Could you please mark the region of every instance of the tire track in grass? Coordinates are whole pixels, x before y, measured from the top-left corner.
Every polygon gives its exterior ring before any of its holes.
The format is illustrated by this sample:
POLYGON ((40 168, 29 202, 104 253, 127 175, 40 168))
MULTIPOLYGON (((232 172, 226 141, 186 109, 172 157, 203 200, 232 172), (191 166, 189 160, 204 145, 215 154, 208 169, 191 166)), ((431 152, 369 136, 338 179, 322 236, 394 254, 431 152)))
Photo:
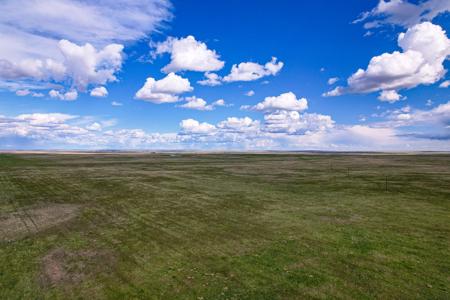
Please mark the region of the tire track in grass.
MULTIPOLYGON (((58 231, 58 235, 60 235, 62 240, 68 241, 70 239, 69 237, 70 233, 70 229, 68 225, 63 223, 64 224, 60 224, 58 231)), ((114 249, 117 250, 114 243, 113 243, 105 238, 103 238, 103 241, 110 246, 110 249, 114 249)), ((117 278, 122 278, 122 282, 127 282, 128 286, 132 286, 131 282, 127 280, 125 280, 125 277, 121 275, 123 274, 117 273, 117 278)), ((49 181, 44 178, 46 178, 45 174, 40 173, 40 177, 44 180, 39 180, 39 182, 44 182, 49 181)), ((20 210, 14 202, 15 201, 11 201, 11 203, 14 207, 16 212, 20 212, 20 210)), ((57 186, 55 185, 61 186, 60 190, 64 190, 61 184, 55 184, 57 183, 53 181, 51 182, 52 186, 57 186)), ((30 194, 28 190, 22 185, 18 184, 24 191, 28 191, 28 194, 30 194)), ((27 222, 24 221, 21 215, 21 220, 24 224, 28 228, 27 222)), ((1 183, 5 182, 5 178, 1 178, 1 183)), ((29 233, 32 233, 30 229, 28 229, 29 233)), ((11 187, 11 183, 9 180, 8 182, 11 187)), ((123 258, 126 255, 122 255, 123 258)), ((65 243, 61 243, 62 245, 65 243)))
MULTIPOLYGON (((125 217, 133 223, 138 222, 139 225, 154 229, 161 229, 154 226, 149 226, 151 223, 149 219, 144 217, 141 215, 132 214, 126 205, 121 204, 119 210, 116 204, 114 210, 119 212, 122 215, 127 216, 125 217)), ((116 243, 111 238, 107 238, 102 235, 101 239, 104 243, 108 244, 113 248, 121 252, 121 256, 127 260, 132 265, 134 265, 134 269, 142 269, 141 266, 142 264, 133 257, 129 256, 125 251, 118 249, 116 243)), ((91 208, 95 209, 96 213, 101 216, 105 219, 112 219, 116 216, 108 212, 113 207, 108 207, 106 210, 104 205, 99 204, 105 201, 93 200, 90 204, 91 208)), ((94 227, 98 228, 105 225, 105 224, 98 225, 92 218, 88 220, 94 227)), ((143 231, 149 233, 145 235, 145 241, 150 239, 155 235, 147 231, 143 231)), ((142 234, 134 234, 135 237, 143 241, 142 231, 139 232, 142 234)), ((129 228, 123 228, 123 225, 121 230, 123 232, 127 232, 129 237, 130 233, 129 228)), ((127 280, 129 286, 132 286, 129 281, 127 280)), ((169 239, 173 241, 173 237, 169 239)), ((124 275, 120 277, 125 278, 124 275)), ((77 194, 82 194, 81 192, 77 194)), ((175 245, 173 248, 175 249, 175 245)))
MULTIPOLYGON (((159 230, 162 229, 154 226, 149 226, 149 222, 151 224, 152 220, 153 222, 154 220, 147 218, 140 214, 138 215, 134 214, 129 210, 125 208, 125 205, 122 205, 121 214, 125 214, 126 215, 128 219, 136 221, 139 220, 141 225, 147 227, 151 227, 155 229, 159 230)), ((169 247, 166 244, 165 247, 170 249, 174 251, 173 252, 182 254, 180 252, 176 250, 176 247, 169 247)), ((109 214, 102 209, 101 212, 108 215, 109 214)), ((173 236, 168 238, 173 242, 173 236)), ((188 254, 185 250, 183 253, 188 254)), ((168 234, 168 232, 164 232, 162 233, 168 234)), ((140 237, 141 241, 142 239, 142 234, 140 237)), ((164 224, 160 223, 159 226, 160 226, 164 224)), ((191 256, 192 255, 194 253, 190 252, 191 256)), ((98 200, 94 202, 98 203, 98 200)), ((151 238, 152 234, 150 234, 151 238)), ((149 236, 149 234, 146 235, 149 236)))
MULTIPOLYGON (((122 260, 124 259, 130 264, 139 267, 139 264, 134 260, 124 251, 110 238, 102 234, 97 234, 95 239, 99 241, 101 246, 107 245, 107 248, 112 249, 114 254, 119 254, 122 260)), ((116 276, 113 277, 120 281, 125 285, 132 288, 137 292, 142 292, 139 288, 132 283, 125 275, 116 268, 113 268, 113 271, 116 276)), ((78 187, 78 192, 73 193, 78 195, 79 202, 83 203, 85 205, 89 204, 85 200, 81 200, 84 194, 85 188, 80 185, 81 184, 76 184, 75 187, 79 186, 78 187)), ((102 227, 99 222, 97 222, 90 217, 82 216, 82 219, 79 221, 86 221, 93 227, 99 229, 102 227)), ((66 224, 64 224, 65 230, 61 230, 60 233, 64 239, 69 240, 70 230, 66 224)), ((90 208, 91 207, 97 208, 97 213, 100 211, 105 211, 103 206, 97 205, 95 199, 89 203, 90 208)), ((72 182, 77 182, 77 178, 73 178, 72 182)), ((108 218, 113 216, 111 214, 107 214, 108 218)), ((106 286, 103 288, 107 288, 106 286)))
MULTIPOLYGON (((32 233, 32 231, 25 219, 28 215, 22 215, 24 211, 19 208, 13 198, 14 197, 8 197, 7 195, 7 200, 13 209, 13 214, 18 217, 25 227, 27 229, 28 233, 32 233)), ((6 183, 7 190, 11 191, 15 190, 14 185, 9 179, 7 175, 1 174, 0 177, 0 183, 5 186, 6 183)), ((37 225, 32 221, 35 226, 37 225)))
MULTIPOLYGON (((14 184, 18 190, 22 191, 28 199, 26 200, 33 199, 34 197, 34 193, 33 195, 29 188, 24 185, 24 180, 19 178, 19 180, 15 179, 14 184)), ((29 214, 27 208, 23 208, 21 209, 26 219, 27 219, 33 224, 35 231, 35 232, 39 232, 39 228, 32 216, 29 214)), ((35 206, 37 204, 32 202, 31 206, 35 206)), ((30 234, 34 232, 30 231, 29 231, 30 234)))

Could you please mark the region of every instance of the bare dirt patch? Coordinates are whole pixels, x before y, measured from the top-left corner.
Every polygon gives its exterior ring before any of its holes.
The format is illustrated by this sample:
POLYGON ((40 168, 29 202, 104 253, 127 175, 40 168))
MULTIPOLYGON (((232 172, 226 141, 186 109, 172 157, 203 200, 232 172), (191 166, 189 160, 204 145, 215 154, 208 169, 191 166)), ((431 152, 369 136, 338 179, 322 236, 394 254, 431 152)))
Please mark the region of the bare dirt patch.
POLYGON ((42 264, 39 280, 42 287, 67 286, 80 284, 83 280, 100 273, 112 270, 115 260, 114 255, 108 251, 87 250, 73 251, 69 251, 62 248, 57 248, 52 250, 42 258, 41 264, 42 264))
POLYGON ((29 234, 33 234, 47 229, 68 221, 76 217, 79 211, 80 207, 79 205, 69 204, 52 204, 46 206, 25 208, 6 214, 0 215, 0 240, 16 240, 29 234))

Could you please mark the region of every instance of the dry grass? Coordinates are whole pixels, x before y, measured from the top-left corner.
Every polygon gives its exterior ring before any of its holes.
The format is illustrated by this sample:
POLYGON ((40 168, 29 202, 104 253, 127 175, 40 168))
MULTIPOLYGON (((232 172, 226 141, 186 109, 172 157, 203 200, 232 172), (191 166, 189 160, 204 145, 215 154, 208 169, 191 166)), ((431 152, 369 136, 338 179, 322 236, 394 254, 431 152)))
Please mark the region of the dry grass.
POLYGON ((28 207, 20 208, 10 213, 5 213, 0 216, 0 240, 4 240, 9 241, 18 239, 28 235, 37 233, 66 222, 76 217, 80 207, 79 205, 67 204, 52 204, 42 207, 28 207))
POLYGON ((69 251, 62 248, 56 248, 48 252, 42 259, 42 265, 39 277, 40 285, 45 288, 56 288, 60 287, 65 288, 73 288, 73 286, 81 284, 85 280, 99 273, 111 271, 116 260, 110 251, 96 251, 92 250, 76 251, 69 251))

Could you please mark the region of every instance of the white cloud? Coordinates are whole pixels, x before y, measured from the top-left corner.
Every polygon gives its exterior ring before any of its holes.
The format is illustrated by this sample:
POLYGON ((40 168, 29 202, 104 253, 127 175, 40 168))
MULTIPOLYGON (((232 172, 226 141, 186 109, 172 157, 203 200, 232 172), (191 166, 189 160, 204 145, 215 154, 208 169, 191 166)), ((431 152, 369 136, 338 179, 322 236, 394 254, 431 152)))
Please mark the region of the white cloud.
POLYGON ((432 106, 433 105, 433 101, 430 99, 429 98, 426 102, 426 106, 432 106))
POLYGON ((123 46, 118 44, 129 43, 144 38, 149 34, 160 27, 160 23, 171 18, 169 1, 163 0, 137 0, 133 1, 117 0, 105 0, 94 2, 88 2, 80 0, 66 0, 62 1, 52 0, 31 1, 23 0, 6 0, 0 2, 0 10, 2 14, 0 21, 0 39, 2 43, 0 50, 0 80, 9 80, 20 88, 23 84, 36 83, 44 86, 51 82, 60 82, 83 91, 90 84, 102 84, 115 79, 114 72, 120 69, 121 61, 119 57, 123 46))
POLYGON ((98 87, 97 87, 91 90, 90 95, 90 96, 97 97, 106 97, 108 94, 108 92, 106 88, 102 86, 98 87))
POLYGON ((15 149, 22 148, 40 149, 87 148, 111 148, 111 146, 120 147, 131 148, 139 145, 174 141, 177 137, 172 134, 146 134, 142 135, 138 138, 135 130, 125 130, 102 132, 99 127, 109 127, 113 120, 102 121, 91 123, 85 126, 91 129, 80 126, 86 123, 91 118, 57 113, 36 113, 34 114, 24 114, 14 117, 6 117, 0 116, 0 147, 4 149, 9 148, 15 149))
POLYGON ((12 62, 4 58, 0 57, 0 78, 4 80, 18 80, 31 79, 37 81, 61 81, 65 78, 67 70, 63 63, 48 58, 43 60, 39 59, 24 59, 17 62, 12 62))
POLYGON ((25 90, 17 90, 16 93, 17 96, 26 96, 30 94, 30 91, 27 89, 23 89, 25 90))
POLYGON ((332 90, 329 91, 322 94, 323 97, 330 97, 339 96, 343 94, 344 92, 344 88, 340 86, 336 87, 332 90))
POLYGON ((77 116, 59 113, 35 113, 31 114, 22 114, 17 116, 16 119, 19 120, 27 121, 32 125, 58 124, 61 124, 67 121, 72 119, 77 118, 77 116))
POLYGON ((310 114, 308 113, 300 114, 296 111, 289 111, 283 110, 264 115, 265 124, 264 125, 264 130, 271 132, 282 132, 290 134, 303 134, 309 131, 323 131, 334 127, 334 122, 330 116, 318 114, 310 114))
MULTIPOLYGON (((264 65, 252 62, 245 62, 238 64, 233 64, 230 74, 222 78, 222 77, 215 73, 205 72, 205 79, 198 81, 198 83, 202 85, 215 86, 220 85, 224 82, 249 81, 257 80, 263 77, 273 75, 273 76, 277 75, 284 65, 284 62, 277 62, 277 58, 272 57, 271 61, 268 62, 264 65)), ((268 81, 263 81, 262 84, 268 84, 268 81)))
POLYGON ((12 149, 23 148, 58 149, 69 148, 102 149, 121 148, 130 149, 140 147, 150 147, 157 144, 158 149, 162 144, 169 148, 178 147, 180 143, 184 138, 174 133, 165 134, 155 133, 147 133, 140 129, 125 129, 104 131, 103 128, 111 126, 115 124, 115 120, 109 120, 86 123, 92 117, 82 117, 71 115, 56 113, 45 114, 45 113, 38 114, 25 114, 14 117, 6 117, 0 116, 0 148, 7 148, 12 147, 12 149), (13 144, 15 140, 19 144, 13 144))
POLYGON ((260 122, 256 120, 252 120, 251 118, 247 117, 240 118, 234 117, 230 117, 225 120, 220 122, 217 124, 217 128, 218 128, 226 132, 256 132, 260 130, 260 122))
POLYGON ((215 101, 214 100, 213 105, 218 106, 230 106, 228 105, 227 105, 224 99, 219 99, 215 101))
POLYGON ((185 104, 179 105, 179 107, 196 110, 205 111, 209 111, 214 110, 216 106, 227 106, 227 105, 223 99, 221 99, 217 100, 210 104, 206 104, 208 103, 203 99, 195 96, 190 96, 192 97, 187 97, 184 99, 186 102, 185 104))
POLYGON ((207 105, 207 103, 204 99, 200 98, 195 97, 197 96, 194 96, 190 97, 185 97, 186 103, 182 105, 180 105, 180 107, 197 110, 213 110, 213 106, 211 105, 207 105))
POLYGON ((217 128, 213 125, 205 122, 201 123, 196 120, 192 119, 185 119, 187 120, 182 120, 180 123, 180 127, 181 127, 184 133, 203 134, 209 134, 213 133, 216 129, 217 128))
POLYGON ((121 102, 113 101, 111 103, 112 106, 122 106, 123 104, 121 102))
POLYGON ((165 73, 183 71, 190 71, 207 72, 220 70, 224 66, 224 62, 220 60, 220 56, 213 50, 208 49, 207 45, 204 43, 196 40, 194 36, 188 36, 184 38, 177 38, 169 37, 166 41, 158 43, 155 46, 154 55, 158 55, 166 53, 170 53, 172 61, 161 70, 165 73))
POLYGON ((206 72, 204 75, 205 77, 206 78, 197 82, 198 83, 201 85, 210 86, 215 86, 220 85, 222 84, 221 80, 222 78, 218 75, 215 73, 206 72))
POLYGON ((277 62, 277 57, 272 57, 271 61, 267 62, 264 66, 257 63, 251 62, 244 62, 237 65, 235 63, 232 67, 230 74, 224 77, 223 80, 224 82, 247 81, 253 81, 261 78, 267 76, 273 75, 277 75, 284 65, 284 62, 277 62))
POLYGON ((121 68, 123 56, 122 52, 123 48, 123 45, 115 44, 106 45, 102 50, 98 51, 90 44, 86 44, 83 46, 79 46, 66 40, 60 40, 59 45, 60 49, 65 59, 64 64, 67 69, 67 73, 72 80, 72 85, 83 92, 89 84, 104 84, 110 81, 117 81, 117 77, 113 74, 121 68))
POLYGON ((402 48, 403 52, 396 51, 392 53, 386 53, 372 58, 366 70, 360 69, 348 78, 348 87, 338 87, 331 91, 323 95, 325 96, 337 96, 346 93, 368 93, 378 91, 395 91, 412 88, 422 84, 428 85, 436 82, 442 78, 446 72, 443 64, 450 52, 450 41, 447 37, 445 32, 440 26, 425 22, 414 26, 405 33, 401 33, 398 38, 398 44, 402 48))
POLYGON ((251 107, 245 106, 241 107, 244 109, 250 109, 260 111, 274 111, 278 110, 297 111, 302 111, 308 109, 308 103, 305 98, 297 99, 296 95, 292 92, 288 92, 279 95, 279 96, 266 97, 263 101, 251 107))
MULTIPOLYGON (((421 109, 412 110, 409 106, 402 109, 389 112, 388 117, 391 120, 400 122, 391 123, 391 122, 386 123, 387 125, 396 126, 407 126, 412 125, 423 124, 434 125, 436 130, 438 130, 438 127, 449 129, 450 121, 450 101, 439 105, 429 110, 419 110, 421 109)), ((450 131, 449 133, 449 140, 450 138, 450 131)))
MULTIPOLYGON (((117 41, 124 42, 135 41, 145 37, 160 26, 161 22, 171 18, 170 3, 164 0, 137 0, 133 1, 119 0, 105 0, 94 2, 88 2, 76 0, 66 0, 62 1, 54 0, 29 1, 25 0, 5 0, 0 3, 0 9, 3 13, 0 23, 2 34, 8 37, 8 33, 17 35, 14 40, 21 40, 21 36, 31 37, 35 39, 41 38, 48 42, 66 39, 81 43, 88 42, 101 47, 117 41)), ((24 52, 29 52, 24 49, 18 49, 24 52)))
POLYGON ((339 81, 339 78, 337 77, 331 77, 333 78, 329 78, 327 82, 329 84, 327 85, 332 85, 339 81))
POLYGON ((266 113, 263 122, 246 117, 230 117, 217 123, 216 125, 191 119, 187 119, 180 122, 181 131, 177 133, 150 133, 140 129, 104 129, 116 124, 115 120, 95 120, 91 117, 84 117, 54 113, 24 114, 14 117, 0 116, 0 148, 59 149, 75 148, 94 149, 193 149, 292 150, 382 150, 386 151, 401 150, 447 150, 450 146, 450 102, 428 110, 415 110, 408 106, 391 112, 387 116, 387 121, 363 125, 336 125, 330 116, 281 110, 266 113))
POLYGON ((251 90, 246 93, 245 94, 245 95, 250 97, 256 94, 255 93, 253 90, 251 90))
POLYGON ((372 10, 361 14, 361 16, 353 23, 365 22, 364 28, 369 29, 379 27, 383 25, 390 24, 401 26, 407 28, 424 21, 432 21, 437 16, 442 13, 449 12, 450 10, 450 2, 445 0, 433 0, 423 1, 416 4, 405 0, 394 0, 388 1, 380 0, 377 6, 372 10))
POLYGON ((20 90, 16 90, 16 95, 19 96, 29 96, 27 95, 34 97, 42 97, 46 96, 42 93, 36 92, 31 91, 27 89, 18 89, 20 90))
POLYGON ((90 44, 86 44, 82 46, 77 45, 67 40, 61 40, 58 44, 58 48, 63 57, 61 63, 50 58, 44 59, 25 59, 15 63, 11 62, 0 57, 0 78, 7 80, 27 80, 48 82, 52 81, 61 82, 69 82, 71 87, 83 91, 91 84, 104 84, 110 81, 116 81, 115 72, 121 69, 123 53, 122 55, 123 46, 118 44, 112 44, 105 46, 102 50, 98 51, 90 44))
POLYGON ((173 73, 169 73, 167 76, 160 80, 156 80, 151 77, 147 78, 146 82, 142 88, 136 93, 135 98, 151 102, 158 104, 165 103, 171 103, 176 102, 180 100, 178 95, 183 93, 190 92, 193 90, 188 79, 182 77, 173 73))
POLYGON ((392 103, 396 102, 405 98, 406 97, 403 97, 394 90, 382 90, 378 98, 381 101, 392 103))
POLYGON ((441 88, 446 88, 450 86, 450 80, 446 80, 442 82, 439 86, 441 88))
POLYGON ((52 98, 58 98, 59 100, 70 101, 76 100, 78 96, 78 94, 76 90, 71 90, 67 92, 63 93, 59 92, 61 91, 54 90, 50 90, 49 92, 49 96, 52 98))
POLYGON ((87 126, 86 125, 86 129, 90 130, 91 131, 100 131, 102 130, 102 126, 97 122, 95 122, 91 124, 87 126))

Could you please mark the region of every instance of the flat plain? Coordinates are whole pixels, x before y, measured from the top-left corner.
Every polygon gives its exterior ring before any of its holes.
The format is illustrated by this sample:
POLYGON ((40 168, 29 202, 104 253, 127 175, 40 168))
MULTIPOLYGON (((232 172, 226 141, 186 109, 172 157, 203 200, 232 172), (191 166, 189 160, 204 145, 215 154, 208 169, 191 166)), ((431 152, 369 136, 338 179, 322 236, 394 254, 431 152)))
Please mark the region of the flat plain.
POLYGON ((450 154, 353 154, 349 153, 321 154, 146 153, 109 154, 30 153, 26 154, 0 154, 0 299, 300 299, 307 298, 374 299, 450 299, 450 154))

